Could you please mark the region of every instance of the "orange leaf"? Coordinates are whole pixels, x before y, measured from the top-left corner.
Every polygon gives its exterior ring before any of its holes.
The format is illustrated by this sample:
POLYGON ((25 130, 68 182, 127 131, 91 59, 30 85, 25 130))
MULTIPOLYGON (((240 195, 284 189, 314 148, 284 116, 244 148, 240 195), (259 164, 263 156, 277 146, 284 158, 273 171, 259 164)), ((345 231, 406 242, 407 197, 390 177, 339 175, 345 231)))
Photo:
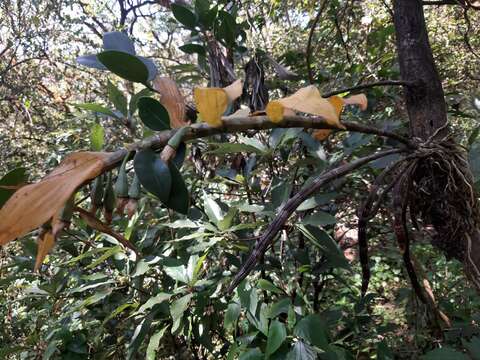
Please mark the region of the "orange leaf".
POLYGON ((0 210, 0 246, 23 235, 49 221, 63 206, 77 188, 87 180, 94 178, 101 173, 110 154, 105 152, 78 152, 67 156, 57 168, 39 182, 22 187, 10 198, 0 210))
POLYGON ((189 124, 185 121, 186 107, 184 98, 181 94, 176 83, 171 79, 167 77, 156 77, 153 82, 153 88, 158 91, 161 95, 160 102, 167 110, 170 118, 170 123, 173 128, 180 128, 189 124))
POLYGON ((52 230, 50 229, 47 230, 42 228, 38 241, 38 247, 34 271, 37 271, 40 267, 47 254, 48 254, 53 247, 55 243, 55 239, 52 233, 52 230))

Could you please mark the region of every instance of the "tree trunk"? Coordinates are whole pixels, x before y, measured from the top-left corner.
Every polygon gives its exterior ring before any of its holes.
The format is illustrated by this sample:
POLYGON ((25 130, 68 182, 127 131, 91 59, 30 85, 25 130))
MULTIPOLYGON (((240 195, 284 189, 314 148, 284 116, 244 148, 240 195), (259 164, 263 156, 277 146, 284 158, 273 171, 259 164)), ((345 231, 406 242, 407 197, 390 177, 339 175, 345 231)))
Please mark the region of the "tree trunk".
POLYGON ((410 122, 410 130, 411 136, 426 139, 447 122, 447 113, 443 90, 439 75, 435 66, 426 28, 422 4, 421 0, 395 0, 394 5, 394 21, 396 32, 397 49, 402 80, 415 82, 416 85, 405 88, 405 99, 410 122))
POLYGON ((441 249, 448 258, 456 258, 463 262, 466 274, 480 291, 480 215, 480 207, 474 190, 472 177, 465 154, 454 141, 447 126, 447 112, 442 85, 434 61, 428 38, 423 9, 422 0, 394 0, 394 20, 399 64, 402 80, 415 82, 414 86, 405 87, 405 99, 409 120, 411 137, 423 143, 434 135, 439 145, 429 158, 420 161, 413 180, 417 187, 422 186, 422 191, 427 190, 428 196, 416 194, 410 200, 410 212, 417 202, 421 203, 419 212, 413 210, 414 216, 419 214, 425 225, 432 225, 437 232, 431 243, 441 249), (448 169, 446 170, 435 164, 445 160, 446 154, 454 154, 444 162, 448 169))

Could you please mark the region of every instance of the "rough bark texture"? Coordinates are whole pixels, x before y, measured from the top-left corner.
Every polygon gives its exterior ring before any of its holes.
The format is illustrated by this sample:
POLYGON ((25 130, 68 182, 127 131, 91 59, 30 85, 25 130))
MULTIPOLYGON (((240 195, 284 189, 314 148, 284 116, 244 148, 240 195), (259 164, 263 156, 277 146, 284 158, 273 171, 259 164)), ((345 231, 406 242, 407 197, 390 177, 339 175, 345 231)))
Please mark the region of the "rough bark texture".
POLYGON ((435 66, 426 28, 422 4, 421 0, 395 0, 394 5, 394 20, 396 32, 397 47, 401 76, 403 81, 413 81, 417 85, 404 88, 407 109, 410 121, 410 127, 411 135, 424 139, 428 138, 434 131, 444 125, 447 121, 447 113, 443 90, 439 75, 435 66))
POLYGON ((421 161, 413 178, 417 191, 410 194, 410 211, 421 217, 425 225, 433 225, 437 234, 431 242, 443 251, 448 258, 456 258, 464 263, 466 274, 480 291, 480 215, 480 206, 473 188, 473 179, 465 155, 456 144, 447 127, 447 113, 443 90, 430 47, 421 0, 394 0, 394 19, 396 34, 398 56, 402 80, 407 82, 414 81, 416 85, 405 87, 405 98, 410 124, 411 136, 423 142, 435 134, 437 144, 430 142, 425 143, 429 148, 430 154, 421 161))

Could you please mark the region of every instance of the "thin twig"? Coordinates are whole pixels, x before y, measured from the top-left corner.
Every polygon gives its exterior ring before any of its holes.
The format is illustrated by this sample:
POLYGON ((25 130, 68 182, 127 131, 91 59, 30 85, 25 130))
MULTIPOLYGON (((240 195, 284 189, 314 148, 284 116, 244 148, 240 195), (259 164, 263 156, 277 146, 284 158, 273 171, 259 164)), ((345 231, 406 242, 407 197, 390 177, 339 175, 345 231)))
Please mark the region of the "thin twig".
POLYGON ((306 62, 309 80, 310 84, 313 84, 314 82, 313 72, 311 64, 312 42, 315 29, 318 23, 323 12, 328 1, 329 0, 324 0, 320 7, 312 25, 311 25, 307 44, 306 55, 306 62))
POLYGON ((369 88, 380 86, 413 86, 416 84, 413 82, 411 82, 399 80, 382 80, 384 81, 380 81, 372 83, 363 84, 347 88, 337 90, 322 94, 322 97, 327 98, 338 94, 369 88))

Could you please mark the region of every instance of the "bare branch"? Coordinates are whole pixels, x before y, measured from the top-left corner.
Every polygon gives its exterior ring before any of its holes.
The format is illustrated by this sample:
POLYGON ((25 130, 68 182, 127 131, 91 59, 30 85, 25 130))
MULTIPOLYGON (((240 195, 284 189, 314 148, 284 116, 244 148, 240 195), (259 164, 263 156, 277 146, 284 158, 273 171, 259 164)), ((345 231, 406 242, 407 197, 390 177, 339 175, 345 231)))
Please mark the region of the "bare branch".
POLYGON ((326 98, 339 94, 358 90, 380 86, 414 86, 415 84, 414 82, 410 82, 399 80, 382 80, 384 81, 380 81, 372 83, 362 84, 355 86, 347 88, 335 90, 324 94, 322 95, 325 99, 326 98))
POLYGON ((318 12, 310 29, 307 45, 306 54, 306 62, 309 80, 311 85, 312 84, 314 83, 313 71, 311 66, 311 62, 312 44, 313 36, 316 26, 319 21, 322 14, 324 10, 328 0, 324 0, 320 7, 318 12))
POLYGON ((348 164, 343 165, 326 172, 319 176, 287 201, 275 219, 271 222, 269 226, 255 246, 254 250, 250 254, 248 258, 234 278, 228 289, 230 294, 250 272, 265 252, 278 233, 283 227, 285 223, 288 219, 301 203, 311 196, 323 186, 328 183, 343 176, 372 161, 390 155, 403 151, 399 149, 393 149, 376 153, 356 160, 348 164))

